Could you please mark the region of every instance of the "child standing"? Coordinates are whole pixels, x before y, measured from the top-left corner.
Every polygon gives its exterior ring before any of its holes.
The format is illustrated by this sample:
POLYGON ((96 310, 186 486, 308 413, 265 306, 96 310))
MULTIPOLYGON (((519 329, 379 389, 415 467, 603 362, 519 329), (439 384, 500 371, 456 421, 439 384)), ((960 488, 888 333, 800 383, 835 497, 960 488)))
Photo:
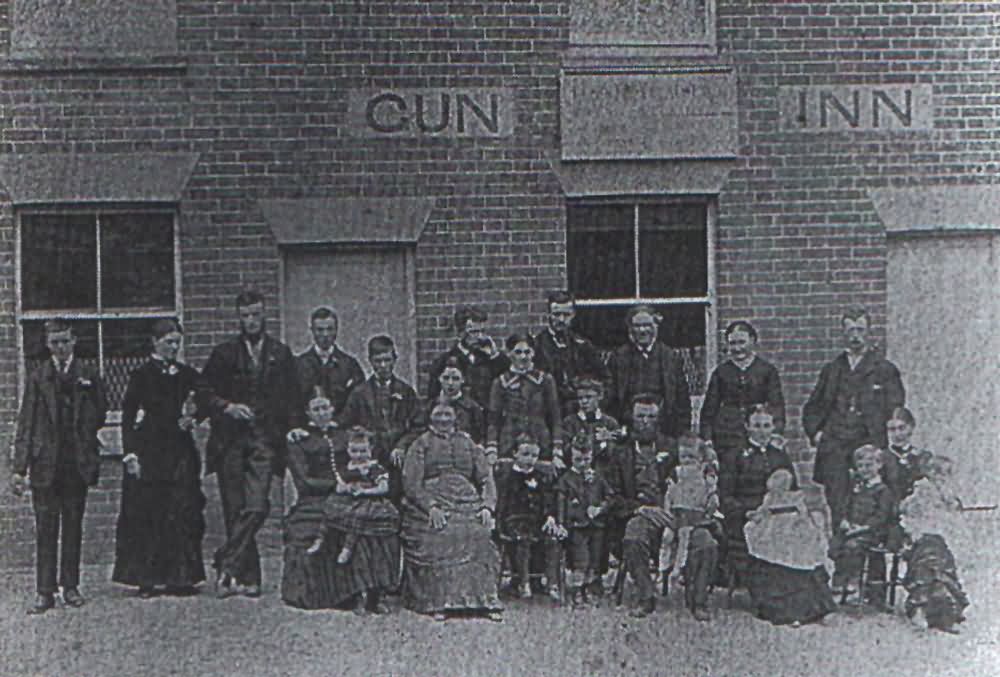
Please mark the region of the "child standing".
POLYGON ((487 423, 487 454, 489 458, 505 457, 509 458, 517 447, 516 440, 523 433, 530 435, 539 446, 542 460, 551 461, 561 470, 564 466, 562 447, 561 413, 556 384, 552 376, 534 367, 534 351, 532 339, 525 334, 514 334, 508 338, 505 344, 510 358, 510 368, 495 379, 491 387, 487 423))
MULTIPOLYGON (((853 451, 855 482, 847 501, 844 518, 834 528, 834 535, 831 542, 830 555, 835 564, 833 587, 842 592, 853 593, 851 582, 857 579, 863 565, 866 549, 885 544, 891 527, 896 519, 897 501, 891 490, 882 480, 880 475, 883 465, 883 452, 872 445, 865 445, 853 451)), ((881 556, 869 557, 868 588, 868 599, 863 601, 880 604, 884 596, 885 562, 881 556)))
POLYGON ((671 576, 675 581, 679 579, 686 563, 691 533, 696 526, 711 526, 719 508, 718 483, 718 459, 713 449, 691 432, 684 432, 678 440, 678 463, 667 483, 663 505, 671 524, 664 529, 659 557, 659 567, 665 576, 671 576))
POLYGON ((748 587, 758 617, 776 624, 797 625, 816 621, 836 609, 828 584, 829 576, 825 568, 828 546, 826 535, 808 509, 803 492, 792 489, 794 478, 789 470, 782 468, 774 472, 767 481, 767 492, 759 508, 751 512, 744 530, 751 559, 748 587))
MULTIPOLYGON (((343 533, 342 544, 335 561, 340 565, 350 564, 355 546, 361 537, 372 536, 398 539, 400 524, 399 512, 389 499, 389 474, 387 469, 372 458, 372 433, 363 427, 357 426, 349 430, 347 444, 347 461, 339 461, 332 455, 330 461, 334 468, 336 482, 334 490, 327 498, 324 507, 324 527, 307 551, 308 555, 320 552, 331 531, 343 533)), ((383 614, 387 609, 380 602, 381 589, 369 589, 357 599, 356 611, 361 612, 365 610, 383 614)))
POLYGON ((602 586, 599 571, 601 559, 605 546, 606 515, 609 509, 611 490, 604 477, 593 468, 592 439, 584 432, 576 435, 571 442, 571 466, 560 478, 555 485, 557 510, 556 525, 558 534, 567 536, 567 553, 568 565, 567 586, 571 592, 571 600, 574 606, 590 603, 589 589, 602 586))
POLYGON ((512 588, 523 598, 529 598, 533 595, 530 580, 533 559, 537 563, 540 557, 545 558, 544 568, 549 594, 554 600, 559 600, 558 577, 559 561, 555 527, 555 505, 553 491, 555 473, 551 465, 539 463, 540 448, 528 434, 520 434, 517 439, 513 462, 504 462, 496 466, 497 505, 496 512, 499 536, 505 545, 512 568, 512 588))
MULTIPOLYGON (((566 416, 562 422, 563 435, 565 439, 572 440, 582 433, 590 439, 594 469, 606 477, 607 471, 613 460, 611 452, 614 442, 620 437, 620 426, 615 419, 602 412, 599 405, 604 395, 604 386, 601 381, 591 378, 582 378, 574 382, 575 396, 579 407, 577 412, 566 416)), ((568 468, 572 458, 566 458, 565 462, 568 468)))

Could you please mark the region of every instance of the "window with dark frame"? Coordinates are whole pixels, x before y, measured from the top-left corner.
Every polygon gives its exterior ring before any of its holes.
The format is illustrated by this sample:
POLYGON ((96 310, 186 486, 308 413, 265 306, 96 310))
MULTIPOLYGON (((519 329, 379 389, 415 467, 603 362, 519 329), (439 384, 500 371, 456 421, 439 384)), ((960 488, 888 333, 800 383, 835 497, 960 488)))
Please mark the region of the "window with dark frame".
POLYGON ((625 319, 628 308, 640 303, 652 305, 663 318, 659 331, 659 340, 682 353, 692 393, 701 393, 705 379, 705 361, 711 305, 709 222, 709 203, 703 200, 659 201, 616 199, 579 199, 567 201, 567 269, 569 290, 577 297, 576 329, 606 353, 629 340, 625 319))
POLYGON ((129 374, 149 357, 151 325, 156 319, 178 315, 177 263, 174 212, 166 209, 77 209, 20 211, 19 292, 18 322, 25 374, 49 359, 44 333, 44 321, 58 317, 70 321, 77 339, 76 358, 98 367, 107 389, 110 410, 119 411, 129 374))

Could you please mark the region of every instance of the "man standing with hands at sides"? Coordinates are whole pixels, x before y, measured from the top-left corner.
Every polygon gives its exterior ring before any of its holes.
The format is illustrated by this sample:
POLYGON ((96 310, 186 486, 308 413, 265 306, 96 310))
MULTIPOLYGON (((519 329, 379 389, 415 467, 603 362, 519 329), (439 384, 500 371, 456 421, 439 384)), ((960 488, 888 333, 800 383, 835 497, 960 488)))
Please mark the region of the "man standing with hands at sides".
POLYGON ((567 292, 554 292, 548 296, 548 327, 534 336, 536 366, 541 370, 551 374, 556 383, 563 418, 577 411, 575 382, 585 376, 598 379, 604 385, 608 380, 608 373, 598 351, 590 341, 570 328, 575 315, 575 298, 567 292))
POLYGON ((491 388, 494 379, 510 367, 509 359, 485 330, 485 324, 488 318, 486 313, 476 308, 464 306, 455 309, 454 324, 458 337, 456 344, 447 352, 438 357, 430 368, 428 394, 432 400, 438 397, 441 389, 439 378, 450 358, 455 358, 464 377, 466 392, 484 411, 488 410, 491 388))
POLYGON ((658 430, 668 437, 676 439, 681 433, 689 430, 691 425, 691 407, 689 390, 681 359, 667 346, 657 341, 660 317, 649 305, 636 305, 629 310, 626 317, 630 340, 612 353, 609 364, 612 385, 609 394, 609 413, 621 423, 630 424, 632 399, 638 394, 651 395, 658 403, 658 430))
POLYGON ((365 380, 364 373, 357 359, 343 351, 336 343, 339 326, 337 314, 329 306, 320 306, 311 313, 310 328, 313 339, 313 346, 295 357, 300 387, 303 393, 303 402, 307 402, 315 395, 317 385, 329 397, 334 410, 338 414, 343 411, 350 390, 365 380))
POLYGON ((295 362, 287 345, 265 334, 264 299, 255 291, 245 291, 235 298, 241 330, 239 335, 218 345, 213 351, 202 373, 209 390, 203 396, 213 421, 206 455, 207 472, 217 472, 227 539, 215 554, 214 566, 217 572, 216 593, 221 599, 239 593, 253 598, 260 596, 261 570, 255 536, 270 511, 269 494, 272 473, 280 476, 284 471, 284 439, 293 417, 302 409, 295 362))
POLYGON ((856 449, 869 443, 883 449, 887 446, 886 424, 895 408, 905 404, 905 390, 897 367, 877 353, 869 341, 870 314, 861 306, 852 306, 843 313, 841 321, 847 350, 822 368, 816 386, 803 408, 803 428, 817 451, 813 475, 814 481, 824 485, 827 504, 830 508, 832 524, 839 524, 844 515, 851 488, 852 453, 856 449))
POLYGON ((74 357, 75 338, 70 324, 57 320, 45 322, 46 343, 52 357, 28 376, 18 419, 13 467, 12 488, 15 495, 21 495, 30 483, 36 527, 36 599, 28 614, 41 614, 53 607, 57 583, 57 546, 61 545, 58 578, 64 603, 71 607, 81 607, 85 602, 79 591, 82 526, 88 487, 97 484, 99 466, 98 431, 104 425, 107 406, 100 377, 95 369, 81 365, 74 357))

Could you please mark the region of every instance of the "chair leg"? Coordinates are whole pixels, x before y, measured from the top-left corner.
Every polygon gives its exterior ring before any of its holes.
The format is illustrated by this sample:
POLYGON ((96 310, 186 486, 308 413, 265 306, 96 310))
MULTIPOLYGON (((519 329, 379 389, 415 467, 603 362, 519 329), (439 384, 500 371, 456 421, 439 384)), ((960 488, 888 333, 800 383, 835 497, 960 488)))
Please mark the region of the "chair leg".
POLYGON ((865 590, 868 577, 870 561, 870 555, 866 551, 863 556, 861 572, 859 577, 858 602, 859 607, 863 606, 865 602, 865 590))
POLYGON ((624 587, 626 575, 626 569, 624 561, 620 561, 613 586, 613 592, 616 605, 620 607, 623 603, 624 599, 624 587))
POLYGON ((661 593, 663 597, 668 597, 669 593, 669 579, 672 572, 671 568, 666 569, 661 572, 662 578, 662 589, 661 593))
POLYGON ((894 608, 896 599, 896 588, 898 583, 899 565, 900 556, 898 552, 893 552, 892 555, 889 579, 889 606, 894 608))

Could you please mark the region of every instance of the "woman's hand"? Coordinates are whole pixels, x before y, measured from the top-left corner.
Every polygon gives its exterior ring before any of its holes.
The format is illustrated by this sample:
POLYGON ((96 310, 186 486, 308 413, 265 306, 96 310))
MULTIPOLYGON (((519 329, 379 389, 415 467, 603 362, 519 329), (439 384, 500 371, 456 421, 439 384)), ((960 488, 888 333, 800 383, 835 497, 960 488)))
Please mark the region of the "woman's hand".
POLYGON ((447 523, 447 514, 437 506, 430 508, 429 513, 429 519, 431 527, 438 530, 443 529, 447 523))
POLYGON ((493 529, 495 525, 492 512, 487 508, 483 508, 478 513, 480 520, 484 527, 489 529, 493 529))

